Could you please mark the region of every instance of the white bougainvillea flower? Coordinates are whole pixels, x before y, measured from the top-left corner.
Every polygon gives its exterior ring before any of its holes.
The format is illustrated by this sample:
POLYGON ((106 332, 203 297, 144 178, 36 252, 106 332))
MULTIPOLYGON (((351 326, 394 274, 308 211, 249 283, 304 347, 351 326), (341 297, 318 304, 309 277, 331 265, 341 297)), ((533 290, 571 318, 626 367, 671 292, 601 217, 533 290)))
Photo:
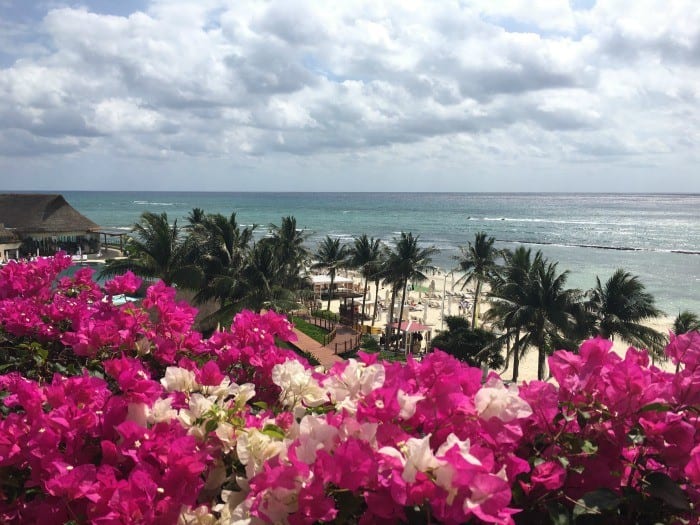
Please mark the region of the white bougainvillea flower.
POLYGON ((367 396, 374 390, 383 386, 385 379, 385 369, 381 364, 367 365, 354 359, 349 359, 347 365, 340 374, 330 376, 324 381, 324 385, 337 409, 343 409, 352 414, 356 413, 358 399, 367 396))
POLYGON ((425 396, 421 394, 414 394, 412 395, 405 392, 400 388, 397 393, 397 398, 400 408, 399 418, 400 417, 405 420, 410 419, 415 413, 417 403, 425 398, 425 396))
POLYGON ((169 392, 177 391, 182 392, 190 392, 196 389, 198 385, 197 385, 194 372, 180 367, 167 367, 164 377, 161 379, 161 383, 165 389, 169 392))
POLYGON ((310 465, 316 460, 316 451, 323 449, 331 451, 338 436, 339 432, 338 427, 328 424, 324 417, 314 416, 305 416, 301 421, 299 425, 298 436, 299 443, 296 448, 296 455, 299 460, 310 465))
POLYGON ((275 384, 281 388, 280 400, 284 406, 295 407, 299 408, 320 406, 327 401, 326 393, 313 377, 313 372, 305 368, 299 361, 289 359, 283 363, 275 365, 272 371, 272 379, 275 384))
POLYGON ((236 452, 239 460, 245 466, 247 478, 250 479, 261 471, 264 463, 271 458, 285 452, 286 457, 286 443, 262 432, 257 429, 250 429, 238 433, 236 445, 236 452))
POLYGON ((532 410, 528 403, 518 395, 518 388, 515 384, 506 387, 500 379, 493 377, 475 394, 474 404, 477 412, 482 419, 487 420, 495 417, 504 422, 509 422, 516 419, 527 418, 532 414, 532 410))
POLYGON ((159 399, 155 401, 149 413, 148 418, 149 423, 154 424, 162 422, 168 422, 177 417, 178 411, 172 408, 172 398, 166 398, 164 399, 159 399))

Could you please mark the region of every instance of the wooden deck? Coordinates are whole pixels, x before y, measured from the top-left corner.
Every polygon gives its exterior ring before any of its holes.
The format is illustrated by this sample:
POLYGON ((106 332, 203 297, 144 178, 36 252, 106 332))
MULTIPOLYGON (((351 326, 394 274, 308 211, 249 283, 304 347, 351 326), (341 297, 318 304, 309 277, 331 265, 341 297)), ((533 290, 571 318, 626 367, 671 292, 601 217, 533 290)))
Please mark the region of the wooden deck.
POLYGON ((358 335, 352 328, 341 325, 338 325, 335 338, 325 346, 295 328, 294 331, 297 336, 297 340, 292 344, 300 350, 309 354, 319 361, 322 366, 327 369, 331 368, 335 363, 343 361, 343 358, 336 354, 336 349, 341 354, 344 350, 342 349, 350 350, 354 345, 357 339, 358 335))

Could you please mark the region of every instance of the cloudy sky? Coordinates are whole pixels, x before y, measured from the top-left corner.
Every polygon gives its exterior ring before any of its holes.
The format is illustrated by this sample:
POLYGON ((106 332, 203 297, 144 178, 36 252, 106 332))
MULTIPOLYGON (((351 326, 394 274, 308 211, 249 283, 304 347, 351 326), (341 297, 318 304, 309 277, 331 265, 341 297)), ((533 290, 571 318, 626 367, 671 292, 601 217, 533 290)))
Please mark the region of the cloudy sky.
POLYGON ((66 190, 71 189, 168 190, 638 191, 700 192, 700 2, 696 0, 425 0, 260 1, 238 0, 86 0, 80 3, 48 0, 0 0, 0 190, 66 190))

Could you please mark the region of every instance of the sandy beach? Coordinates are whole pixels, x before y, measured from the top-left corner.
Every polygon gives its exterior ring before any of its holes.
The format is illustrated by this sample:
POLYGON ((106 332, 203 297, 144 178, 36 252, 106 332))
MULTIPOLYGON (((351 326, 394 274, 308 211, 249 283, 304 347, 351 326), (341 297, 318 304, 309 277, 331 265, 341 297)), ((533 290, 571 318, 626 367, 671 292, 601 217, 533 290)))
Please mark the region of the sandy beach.
MULTIPOLYGON (((431 339, 443 328, 442 319, 443 307, 445 317, 460 314, 459 305, 463 295, 471 305, 473 301, 473 287, 469 286, 463 289, 457 283, 460 275, 455 272, 454 276, 450 273, 437 272, 433 275, 429 275, 429 279, 416 286, 416 290, 406 292, 406 303, 416 305, 404 309, 404 320, 417 321, 431 326, 431 339), (424 289, 431 289, 433 281, 435 292, 423 292, 424 289)), ((520 360, 519 376, 520 380, 531 380, 537 378, 537 351, 533 348, 520 360)), ((385 327, 388 315, 388 304, 390 300, 390 287, 380 286, 379 293, 380 301, 384 302, 387 308, 381 309, 375 323, 375 327, 385 327)), ((659 317, 644 324, 662 333, 668 333, 673 323, 673 317, 659 317)), ((630 345, 621 340, 614 340, 612 350, 622 357, 630 345)), ((374 302, 374 286, 370 285, 366 305, 366 312, 371 315, 374 302)), ((362 279, 355 273, 351 271, 340 273, 352 278, 357 285, 363 284, 362 279)), ((510 379, 513 370, 507 368, 495 371, 505 378, 510 379)), ((488 310, 488 302, 482 301, 479 306, 479 315, 488 310)), ((656 363, 661 368, 671 370, 673 366, 669 363, 656 363)), ((332 301, 331 310, 338 312, 339 301, 332 301)), ((472 314, 462 313, 470 319, 472 314)), ((370 325, 371 321, 365 321, 364 325, 370 325)), ((396 302, 397 308, 400 301, 400 296, 396 302)), ((395 316, 400 315, 396 309, 395 316)), ((361 304, 361 299, 356 301, 361 304)))

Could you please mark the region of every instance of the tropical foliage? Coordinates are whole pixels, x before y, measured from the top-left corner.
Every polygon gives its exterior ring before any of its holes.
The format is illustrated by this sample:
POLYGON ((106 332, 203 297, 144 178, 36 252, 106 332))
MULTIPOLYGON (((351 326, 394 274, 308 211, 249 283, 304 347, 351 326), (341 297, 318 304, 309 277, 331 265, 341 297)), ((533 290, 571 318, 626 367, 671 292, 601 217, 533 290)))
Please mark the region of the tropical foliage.
MULTIPOLYGON (((181 289, 191 289, 196 305, 215 305, 207 325, 227 324, 242 309, 293 311, 312 294, 306 272, 309 267, 324 268, 332 279, 326 308, 330 309, 337 269, 344 267, 357 269, 363 279, 362 318, 369 282, 375 283, 372 325, 376 318, 380 282, 391 289, 389 318, 403 318, 408 283, 424 281, 436 249, 421 247, 417 236, 404 232, 389 247, 366 235, 358 236, 350 246, 343 245, 339 239, 326 236, 313 251, 307 245, 309 233, 298 228, 295 217, 283 217, 279 226, 269 225, 267 234, 255 235, 256 226, 239 226, 236 215, 207 214, 196 207, 189 213, 185 229, 170 223, 166 214, 144 213, 127 245, 128 258, 110 261, 103 272, 108 277, 129 270, 146 279, 160 279, 181 289), (400 311, 393 312, 397 302, 400 311)), ((513 381, 518 379, 521 357, 531 349, 538 351, 538 376, 544 379, 546 357, 557 348, 572 348, 587 337, 620 338, 633 345, 650 349, 659 358, 667 337, 646 326, 648 321, 662 314, 638 277, 619 269, 604 283, 598 277, 595 286, 586 293, 566 287, 568 273, 559 271, 556 264, 522 246, 512 251, 495 249, 495 238, 480 231, 461 251, 455 270, 463 273, 456 283, 475 286, 471 326, 478 327, 480 305, 486 288, 490 308, 484 319, 496 336, 496 346, 507 347, 506 361, 512 362, 513 381)), ((677 334, 696 329, 699 323, 692 313, 682 311, 674 328, 677 334)), ((388 346, 393 339, 388 326, 386 340, 388 346)))
MULTIPOLYGON (((700 523, 700 332, 672 336, 665 353, 679 369, 674 375, 652 367, 647 352, 629 348, 624 358, 610 351, 611 342, 599 338, 584 342, 576 352, 556 351, 548 360, 556 384, 539 381, 507 386, 495 373, 482 383, 482 372, 436 350, 419 362, 389 363, 363 353, 322 373, 276 343, 294 338, 285 316, 241 311, 231 325, 205 339, 191 328, 196 310, 174 300, 175 291, 161 282, 149 288, 141 304, 115 305, 114 295, 136 291, 141 282, 132 274, 117 277, 100 289, 87 268, 57 280, 70 261, 65 255, 29 263, 11 263, 0 270, 0 495, 0 522, 9 524, 194 523, 212 525, 246 523, 492 523, 503 524, 568 523, 575 524, 700 523)), ((536 264, 544 279, 554 284, 561 276, 551 264, 536 264)))
POLYGON ((497 341, 497 337, 491 332, 480 328, 472 329, 465 318, 456 316, 448 316, 444 319, 448 329, 441 332, 431 340, 431 347, 436 348, 472 366, 477 367, 485 366, 492 369, 500 369, 504 363, 504 359, 497 341))
POLYGON ((657 317, 663 313, 656 307, 654 297, 646 291, 644 286, 637 276, 632 275, 622 269, 618 269, 613 274, 604 284, 596 277, 596 285, 589 293, 589 299, 586 306, 592 317, 592 333, 611 340, 618 336, 633 345, 652 350, 657 354, 661 354, 665 340, 663 336, 656 331, 644 325, 643 321, 657 317))
POLYGON ((513 347, 514 371, 513 379, 518 380, 518 360, 528 347, 534 347, 538 352, 538 379, 544 379, 546 356, 559 348, 573 348, 576 343, 571 336, 577 331, 576 321, 580 316, 578 312, 580 308, 580 291, 565 288, 568 272, 558 272, 557 263, 548 262, 539 251, 532 258, 530 250, 521 247, 511 254, 506 255, 506 263, 503 275, 498 281, 494 281, 494 286, 490 296, 493 304, 490 317, 499 319, 506 330, 508 338, 514 337, 515 343, 513 347))
MULTIPOLYGON (((409 233, 401 232, 400 237, 394 239, 394 246, 387 252, 383 274, 385 281, 392 285, 392 302, 390 306, 390 318, 393 318, 393 305, 397 292, 401 292, 400 310, 398 318, 400 323, 403 318, 403 314, 407 287, 409 281, 420 282, 427 279, 425 272, 434 268, 431 264, 433 255, 438 251, 433 247, 421 248, 419 244, 419 237, 409 233)), ((387 329, 387 346, 391 340, 391 323, 387 329)))
POLYGON ((687 310, 684 310, 675 318, 672 329, 674 334, 679 335, 693 331, 700 331, 700 317, 696 314, 687 310))
POLYGON ((104 276, 114 276, 130 271, 142 277, 162 280, 168 285, 176 285, 180 287, 195 289, 201 284, 203 277, 202 272, 195 263, 192 252, 193 242, 190 238, 183 239, 182 230, 178 226, 176 220, 170 224, 166 213, 156 214, 144 211, 139 222, 134 225, 133 236, 128 239, 125 249, 129 257, 120 259, 109 260, 103 271, 104 276))
POLYGON ((141 277, 158 279, 194 293, 193 300, 195 304, 202 305, 212 301, 218 305, 210 319, 216 322, 230 322, 234 314, 246 308, 258 311, 264 307, 285 311, 296 308, 308 286, 303 272, 310 253, 304 245, 307 235, 297 229, 294 217, 283 217, 280 226, 270 225, 271 236, 255 242, 254 235, 256 226, 240 227, 235 212, 227 217, 220 214, 208 214, 196 207, 188 215, 186 229, 179 228, 175 220, 171 226, 166 213, 158 215, 145 212, 133 229, 133 235, 127 245, 127 258, 108 261, 101 275, 112 276, 128 270, 141 277))
POLYGON ((475 283, 473 308, 471 325, 476 328, 479 308, 479 303, 483 285, 494 278, 497 267, 496 260, 500 253, 494 248, 495 238, 489 236, 484 232, 478 232, 475 236, 474 242, 469 242, 467 247, 460 247, 460 256, 457 257, 458 267, 457 269, 464 274, 456 281, 461 284, 462 289, 472 282, 475 283))
POLYGON ((328 271, 330 282, 328 292, 328 300, 327 309, 330 310, 330 306, 334 290, 334 286, 337 270, 347 265, 347 260, 349 252, 347 246, 341 244, 339 238, 332 238, 327 235, 319 245, 315 254, 316 260, 312 268, 322 268, 328 271))
POLYGON ((349 251, 349 258, 348 263, 349 267, 359 270, 364 282, 362 305, 361 315, 363 320, 365 317, 365 305, 369 280, 375 280, 375 303, 374 310, 376 313, 376 306, 378 298, 379 287, 379 283, 381 279, 382 261, 382 245, 380 239, 370 238, 364 234, 355 239, 353 244, 349 251))

